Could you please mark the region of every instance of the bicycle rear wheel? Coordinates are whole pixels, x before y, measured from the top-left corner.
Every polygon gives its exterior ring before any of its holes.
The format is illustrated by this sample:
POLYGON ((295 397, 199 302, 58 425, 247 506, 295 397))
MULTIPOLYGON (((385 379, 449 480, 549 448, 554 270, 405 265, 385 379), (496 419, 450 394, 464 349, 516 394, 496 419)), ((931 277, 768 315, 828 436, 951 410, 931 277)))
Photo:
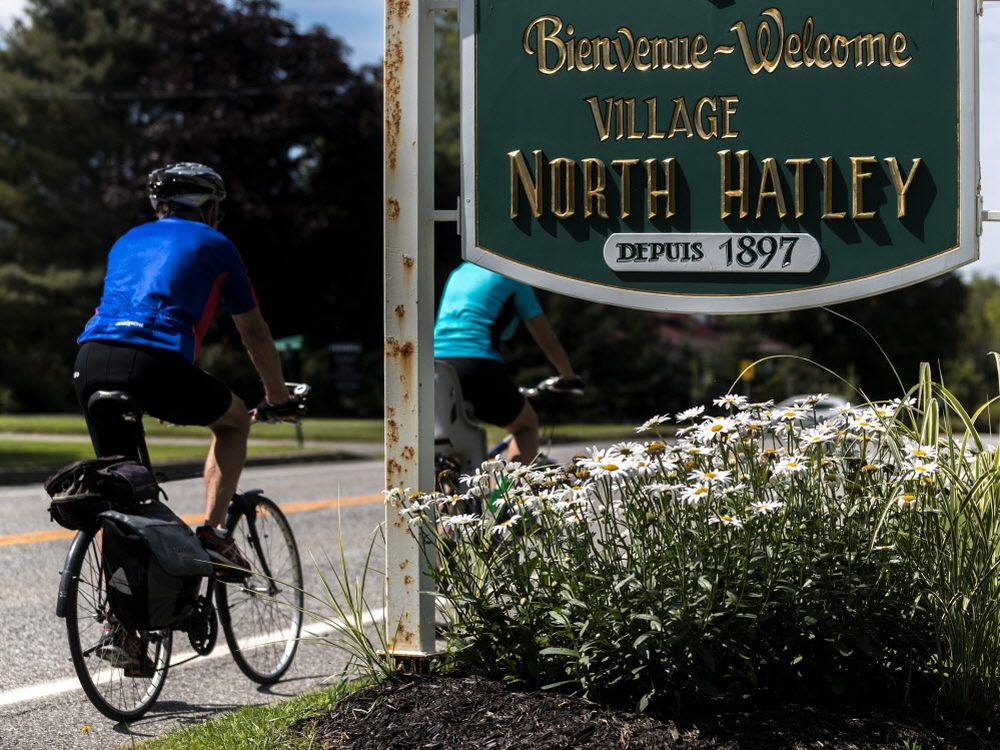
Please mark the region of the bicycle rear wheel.
POLYGON ((100 652, 100 644, 125 637, 124 626, 110 614, 106 586, 101 560, 101 533, 79 532, 73 542, 63 570, 69 584, 63 590, 65 597, 65 615, 71 659, 84 692, 95 707, 108 718, 120 722, 133 721, 145 714, 159 696, 166 679, 172 646, 171 631, 144 632, 136 634, 144 663, 150 667, 140 675, 131 676, 105 659, 100 652))
POLYGON ((217 591, 219 617, 226 640, 237 666, 247 677, 261 684, 270 684, 277 681, 289 668, 296 652, 303 619, 303 578, 297 546, 288 521, 275 502, 260 495, 243 495, 235 499, 227 526, 231 535, 252 565, 252 572, 245 582, 220 586, 217 591))

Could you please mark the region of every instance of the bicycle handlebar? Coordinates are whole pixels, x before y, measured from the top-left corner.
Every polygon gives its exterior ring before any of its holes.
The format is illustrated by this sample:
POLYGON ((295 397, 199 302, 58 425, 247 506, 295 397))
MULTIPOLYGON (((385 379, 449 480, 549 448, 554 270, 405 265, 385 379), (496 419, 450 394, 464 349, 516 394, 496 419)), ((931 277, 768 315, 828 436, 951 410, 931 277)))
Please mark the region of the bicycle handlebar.
POLYGON ((520 392, 527 398, 534 398, 543 393, 550 393, 560 395, 582 395, 584 391, 584 383, 581 378, 565 379, 558 376, 552 376, 541 381, 533 387, 523 387, 519 388, 520 392))
POLYGON ((289 401, 279 405, 273 405, 264 400, 255 408, 250 411, 252 421, 263 423, 293 422, 298 420, 307 413, 307 399, 312 389, 308 384, 300 383, 284 383, 289 391, 289 401))

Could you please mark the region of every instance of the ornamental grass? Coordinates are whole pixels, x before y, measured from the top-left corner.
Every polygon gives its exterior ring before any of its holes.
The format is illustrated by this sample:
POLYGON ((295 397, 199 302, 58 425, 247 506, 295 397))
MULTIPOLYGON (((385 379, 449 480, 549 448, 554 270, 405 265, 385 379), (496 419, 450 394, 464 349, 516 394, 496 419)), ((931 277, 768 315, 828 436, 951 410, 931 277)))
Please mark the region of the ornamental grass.
POLYGON ((997 709, 1000 678, 1000 453, 984 444, 973 426, 981 411, 968 413, 924 366, 919 384, 901 400, 846 406, 831 420, 812 425, 818 395, 783 409, 730 394, 715 400, 719 416, 706 416, 701 408, 648 420, 636 440, 591 450, 567 466, 540 468, 490 461, 465 480, 464 496, 394 494, 414 533, 424 535, 438 554, 431 566, 448 623, 445 634, 451 668, 520 685, 566 690, 603 702, 631 705, 641 711, 683 712, 716 695, 809 701, 831 698, 926 705, 986 720, 997 709), (672 443, 658 433, 669 420, 680 427, 672 443))

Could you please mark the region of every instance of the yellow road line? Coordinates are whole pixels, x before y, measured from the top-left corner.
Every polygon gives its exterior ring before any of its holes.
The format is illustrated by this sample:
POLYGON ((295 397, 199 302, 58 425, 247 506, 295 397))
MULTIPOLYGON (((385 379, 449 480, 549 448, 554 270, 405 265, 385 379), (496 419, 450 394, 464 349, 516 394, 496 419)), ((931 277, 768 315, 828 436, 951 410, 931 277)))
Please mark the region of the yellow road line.
MULTIPOLYGON (((381 493, 374 494, 310 501, 304 501, 280 504, 282 511, 287 514, 291 514, 343 507, 380 504, 384 501, 381 493)), ((73 539, 75 532, 60 527, 47 530, 19 533, 0 536, 0 547, 73 539)), ((201 522, 204 518, 204 514, 191 514, 180 517, 185 523, 192 524, 201 522)))

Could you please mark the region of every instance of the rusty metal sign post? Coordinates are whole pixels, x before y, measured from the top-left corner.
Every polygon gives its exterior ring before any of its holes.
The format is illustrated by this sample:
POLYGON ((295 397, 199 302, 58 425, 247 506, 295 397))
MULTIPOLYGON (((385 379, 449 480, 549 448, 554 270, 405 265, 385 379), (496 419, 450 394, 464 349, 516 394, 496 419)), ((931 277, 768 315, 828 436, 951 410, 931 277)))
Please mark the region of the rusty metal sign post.
MULTIPOLYGON (((434 211, 434 12, 457 9, 457 0, 385 0, 384 173, 385 489, 433 490, 433 414, 434 224, 438 221, 457 221, 457 211, 434 211)), ((417 660, 431 657, 435 650, 434 621, 434 583, 426 571, 434 549, 416 539, 401 516, 393 493, 387 492, 385 511, 386 566, 385 609, 387 651, 396 658, 417 660)))

